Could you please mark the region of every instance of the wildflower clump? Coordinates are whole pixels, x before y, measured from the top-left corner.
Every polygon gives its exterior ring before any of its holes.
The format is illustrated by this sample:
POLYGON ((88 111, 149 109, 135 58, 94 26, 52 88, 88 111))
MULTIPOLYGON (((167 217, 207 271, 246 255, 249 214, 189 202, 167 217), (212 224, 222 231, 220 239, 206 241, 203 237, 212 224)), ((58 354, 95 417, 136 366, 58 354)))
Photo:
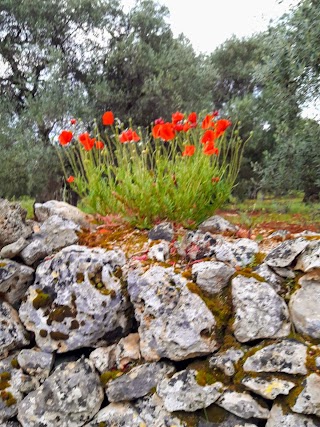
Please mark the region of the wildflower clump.
MULTIPOLYGON (((131 125, 127 128, 117 119, 117 125, 112 111, 107 111, 102 116, 101 124, 95 123, 92 132, 83 132, 76 135, 71 130, 63 130, 58 138, 60 146, 58 152, 64 169, 66 181, 80 197, 82 206, 91 212, 97 212, 101 214, 120 214, 132 224, 141 228, 150 227, 157 221, 165 219, 178 222, 186 226, 194 226, 209 216, 227 200, 234 186, 240 166, 243 149, 245 144, 240 138, 237 130, 228 119, 219 118, 217 111, 200 119, 195 111, 187 115, 179 111, 174 113, 170 122, 160 118, 155 121, 150 129, 135 128, 131 125)), ((72 124, 78 126, 78 121, 73 118, 72 124)))

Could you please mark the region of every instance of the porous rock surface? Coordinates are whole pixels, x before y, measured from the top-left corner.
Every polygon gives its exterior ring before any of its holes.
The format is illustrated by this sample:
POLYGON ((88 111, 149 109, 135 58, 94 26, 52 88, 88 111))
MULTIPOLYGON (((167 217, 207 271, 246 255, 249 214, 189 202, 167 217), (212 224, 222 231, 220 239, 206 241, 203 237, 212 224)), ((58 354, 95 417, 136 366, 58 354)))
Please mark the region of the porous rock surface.
POLYGON ((7 245, 15 242, 21 237, 25 238, 28 237, 32 234, 32 230, 30 226, 26 222, 26 218, 27 212, 17 203, 11 203, 4 199, 0 199, 0 249, 7 245))
POLYGON ((92 249, 76 246, 71 246, 65 248, 53 257, 37 267, 35 283, 29 287, 25 300, 20 307, 19 314, 27 329, 34 332, 37 344, 43 351, 52 352, 56 350, 60 353, 88 346, 92 346, 100 339, 113 339, 114 335, 119 336, 128 328, 128 322, 126 311, 130 304, 123 292, 121 282, 113 273, 115 268, 124 264, 125 257, 122 251, 107 251, 98 248, 92 249))
POLYGON ((259 281, 252 277, 248 278, 240 275, 232 279, 232 290, 233 302, 235 313, 235 320, 233 326, 234 334, 238 341, 245 342, 265 338, 272 338, 285 337, 289 335, 291 327, 288 308, 285 302, 268 283, 259 281))
POLYGON ((202 299, 188 289, 186 279, 174 273, 172 269, 166 269, 162 267, 152 267, 142 275, 128 274, 128 291, 135 310, 135 317, 139 324, 140 346, 142 356, 149 361, 156 361, 164 357, 175 361, 182 360, 201 355, 206 355, 216 350, 219 346, 215 338, 214 329, 216 322, 214 317, 202 299), (212 331, 208 334, 204 334, 203 331, 212 331))
POLYGON ((25 214, 18 205, 0 201, 0 427, 88 426, 93 427, 320 427, 320 328, 318 295, 320 286, 319 233, 285 234, 265 239, 260 243, 251 239, 238 238, 232 225, 223 229, 221 218, 215 218, 191 232, 167 223, 158 224, 151 233, 136 230, 126 238, 109 238, 110 234, 120 235, 122 231, 110 228, 104 234, 80 211, 58 201, 36 207, 38 222, 25 221, 25 214), (130 243, 135 235, 138 243, 130 243))
POLYGON ((193 412, 199 409, 207 407, 216 401, 221 395, 224 389, 222 382, 216 382, 210 385, 199 385, 196 379, 197 371, 189 369, 177 373, 170 378, 161 380, 157 388, 157 393, 163 400, 165 408, 170 412, 182 410, 188 412, 193 412))
POLYGON ((44 425, 48 427, 81 427, 97 413, 101 406, 103 399, 103 392, 100 382, 99 377, 95 371, 92 362, 87 359, 81 359, 78 361, 60 365, 48 379, 36 390, 28 394, 18 406, 18 419, 23 427, 40 427, 44 425))

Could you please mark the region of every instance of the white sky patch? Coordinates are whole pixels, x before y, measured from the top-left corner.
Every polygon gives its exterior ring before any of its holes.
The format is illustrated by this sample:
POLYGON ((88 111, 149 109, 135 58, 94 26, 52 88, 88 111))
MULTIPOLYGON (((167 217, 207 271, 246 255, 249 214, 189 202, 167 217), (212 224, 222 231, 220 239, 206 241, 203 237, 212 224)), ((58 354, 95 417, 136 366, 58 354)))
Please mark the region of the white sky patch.
MULTIPOLYGON (((175 36, 178 36, 181 32, 189 39, 196 52, 210 53, 217 47, 234 34, 239 38, 249 36, 255 33, 267 30, 270 21, 279 19, 283 14, 289 12, 291 7, 296 6, 300 0, 284 0, 279 4, 279 0, 198 0, 189 3, 184 0, 158 0, 160 4, 166 5, 170 12, 170 24, 175 36)), ((122 0, 126 11, 134 6, 136 0, 122 0)))

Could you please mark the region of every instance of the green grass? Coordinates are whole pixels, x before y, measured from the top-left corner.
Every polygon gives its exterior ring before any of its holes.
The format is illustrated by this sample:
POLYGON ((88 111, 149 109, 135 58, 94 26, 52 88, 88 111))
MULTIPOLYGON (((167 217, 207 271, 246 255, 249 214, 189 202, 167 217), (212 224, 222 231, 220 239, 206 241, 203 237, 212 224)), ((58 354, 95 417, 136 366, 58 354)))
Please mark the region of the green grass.
MULTIPOLYGON (((25 209, 27 212, 27 219, 33 219, 34 217, 34 213, 33 206, 35 202, 35 199, 31 198, 28 196, 23 196, 17 200, 16 201, 20 203, 23 209, 25 209)), ((13 201, 15 201, 14 199, 13 201)))
POLYGON ((303 193, 298 193, 284 197, 274 197, 268 196, 263 199, 259 198, 256 200, 247 200, 240 202, 232 201, 224 205, 219 214, 227 216, 230 221, 251 228, 259 224, 266 223, 279 223, 298 224, 308 226, 313 226, 319 230, 320 228, 320 203, 307 204, 303 202, 303 193))

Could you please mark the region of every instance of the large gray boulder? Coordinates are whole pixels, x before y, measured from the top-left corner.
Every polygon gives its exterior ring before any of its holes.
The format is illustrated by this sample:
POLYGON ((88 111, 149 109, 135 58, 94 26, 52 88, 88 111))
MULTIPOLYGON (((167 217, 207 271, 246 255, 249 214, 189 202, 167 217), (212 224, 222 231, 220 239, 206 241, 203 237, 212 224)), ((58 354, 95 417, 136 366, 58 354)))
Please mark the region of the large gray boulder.
POLYGON ((125 263, 125 257, 122 251, 118 250, 109 251, 99 248, 92 249, 79 246, 70 246, 62 250, 54 256, 38 266, 35 283, 29 287, 26 297, 19 310, 20 317, 26 328, 34 333, 38 347, 44 351, 61 353, 83 347, 94 346, 100 339, 108 343, 126 332, 130 323, 130 317, 126 311, 131 307, 128 299, 124 293, 121 281, 113 273, 115 268, 120 267, 125 263))
POLYGON ((204 232, 210 232, 211 234, 228 232, 233 233, 235 233, 239 228, 238 226, 234 225, 222 217, 218 215, 214 215, 203 222, 199 225, 199 229, 204 232))
POLYGON ((78 361, 65 364, 59 365, 52 375, 36 390, 28 394, 18 406, 18 419, 23 427, 80 427, 87 423, 100 409, 104 396, 99 377, 94 368, 92 362, 87 359, 79 359, 78 361))
POLYGON ((285 302, 268 283, 259 281, 252 277, 247 277, 240 275, 232 279, 232 296, 235 314, 235 319, 233 325, 234 334, 237 340, 243 343, 257 339, 285 337, 289 335, 291 326, 289 318, 289 312, 285 302))
POLYGON ((16 305, 20 302, 26 291, 30 285, 33 281, 34 277, 34 269, 9 259, 0 259, 0 292, 5 300, 12 305, 16 305))
POLYGON ((274 344, 268 345, 259 350, 251 356, 247 358, 243 366, 244 371, 263 372, 281 372, 289 374, 300 374, 304 375, 307 374, 306 362, 307 354, 307 346, 299 342, 291 340, 285 340, 274 344))
POLYGON ((258 243, 250 239, 245 238, 241 238, 233 242, 224 241, 220 239, 215 248, 215 256, 218 261, 222 261, 232 265, 234 267, 245 267, 253 262, 255 258, 255 256, 259 251, 259 247, 258 243))
POLYGON ((30 226, 26 224, 26 218, 27 212, 21 207, 19 203, 11 203, 4 199, 0 199, 0 249, 7 245, 17 241, 20 237, 27 238, 32 234, 32 230, 30 226))
POLYGON ((279 378, 275 376, 271 378, 255 377, 253 378, 249 376, 242 379, 242 384, 251 391, 267 399, 274 400, 279 394, 288 395, 289 392, 296 384, 292 382, 279 378))
POLYGON ((216 339, 215 332, 216 321, 213 315, 204 302, 199 296, 191 292, 186 285, 187 281, 180 275, 174 273, 172 268, 166 268, 155 266, 143 274, 136 271, 128 272, 128 291, 135 310, 135 316, 139 324, 140 346, 142 357, 148 361, 156 361, 162 358, 168 358, 175 361, 182 360, 214 352, 219 346, 216 339))

